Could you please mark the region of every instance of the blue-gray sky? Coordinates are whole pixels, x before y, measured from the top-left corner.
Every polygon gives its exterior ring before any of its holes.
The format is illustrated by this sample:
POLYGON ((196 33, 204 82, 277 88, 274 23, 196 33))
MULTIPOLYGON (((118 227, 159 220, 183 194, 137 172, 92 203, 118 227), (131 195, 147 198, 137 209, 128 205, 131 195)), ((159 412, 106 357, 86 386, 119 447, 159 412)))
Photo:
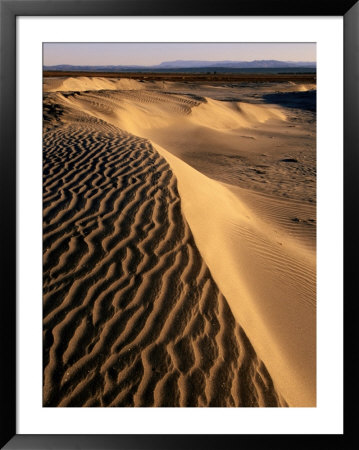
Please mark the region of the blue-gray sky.
POLYGON ((316 61, 316 43, 311 43, 44 43, 44 65, 68 64, 73 65, 151 65, 158 64, 164 61, 183 60, 198 60, 217 61, 226 60, 245 61, 274 59, 284 61, 316 61))

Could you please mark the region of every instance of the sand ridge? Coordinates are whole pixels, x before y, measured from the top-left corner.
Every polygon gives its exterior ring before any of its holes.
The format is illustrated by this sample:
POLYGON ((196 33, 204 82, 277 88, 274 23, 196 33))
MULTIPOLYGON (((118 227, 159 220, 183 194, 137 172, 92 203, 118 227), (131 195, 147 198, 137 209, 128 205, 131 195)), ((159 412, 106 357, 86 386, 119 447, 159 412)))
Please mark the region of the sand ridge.
POLYGON ((194 242, 192 234, 183 216, 175 178, 168 164, 148 142, 81 113, 78 117, 72 112, 71 123, 59 125, 57 121, 44 133, 44 406, 286 406, 285 400, 276 391, 264 365, 257 357, 243 329, 237 324, 225 299, 218 289, 194 242))

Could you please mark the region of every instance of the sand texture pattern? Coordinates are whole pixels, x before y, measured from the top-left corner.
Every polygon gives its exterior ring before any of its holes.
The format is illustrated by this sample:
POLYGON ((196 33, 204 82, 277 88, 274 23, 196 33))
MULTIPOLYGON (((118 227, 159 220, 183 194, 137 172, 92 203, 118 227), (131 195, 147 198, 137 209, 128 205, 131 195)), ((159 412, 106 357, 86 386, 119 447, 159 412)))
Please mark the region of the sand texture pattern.
POLYGON ((190 230, 182 215, 176 180, 166 161, 145 141, 89 118, 88 122, 62 126, 47 130, 44 136, 44 406, 275 406, 283 404, 264 365, 257 357, 242 328, 236 323, 225 299, 220 293, 196 247, 190 230))
POLYGON ((315 253, 316 227, 315 113, 313 107, 313 86, 282 84, 213 85, 159 81, 116 80, 83 78, 44 79, 43 202, 43 278, 44 406, 316 406, 316 257, 315 253))

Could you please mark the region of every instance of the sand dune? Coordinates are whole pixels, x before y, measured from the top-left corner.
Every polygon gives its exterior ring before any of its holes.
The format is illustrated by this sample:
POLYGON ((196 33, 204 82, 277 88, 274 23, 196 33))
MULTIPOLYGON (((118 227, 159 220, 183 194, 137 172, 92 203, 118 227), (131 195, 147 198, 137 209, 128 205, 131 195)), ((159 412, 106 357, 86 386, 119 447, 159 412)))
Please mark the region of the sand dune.
POLYGON ((63 91, 67 92, 74 91, 101 90, 136 89, 142 89, 143 87, 142 83, 136 80, 124 79, 113 79, 98 77, 58 77, 54 78, 45 78, 44 81, 43 88, 44 92, 50 92, 63 91))
POLYGON ((147 138, 173 153, 203 173, 219 181, 260 191, 268 194, 289 196, 298 200, 315 201, 315 125, 311 112, 285 110, 277 105, 255 104, 238 101, 219 101, 194 94, 194 88, 190 86, 189 93, 179 93, 178 82, 174 88, 174 94, 169 88, 163 92, 151 84, 151 90, 94 91, 85 93, 75 92, 71 93, 57 92, 53 100, 67 108, 79 109, 94 117, 98 118, 141 137, 147 138))
POLYGON ((44 134, 44 405, 49 406, 227 406, 286 405, 275 390, 272 381, 263 364, 257 357, 242 328, 236 323, 225 299, 218 289, 196 247, 190 230, 182 215, 176 180, 166 161, 145 141, 101 123, 89 120, 85 127, 82 122, 56 128, 44 134))
POLYGON ((199 86, 176 83, 142 83, 132 80, 62 79, 45 79, 44 120, 44 404, 50 406, 254 406, 315 406, 315 120, 311 112, 265 104, 257 97, 251 104, 251 88, 199 86), (223 100, 237 93, 238 99, 223 100))

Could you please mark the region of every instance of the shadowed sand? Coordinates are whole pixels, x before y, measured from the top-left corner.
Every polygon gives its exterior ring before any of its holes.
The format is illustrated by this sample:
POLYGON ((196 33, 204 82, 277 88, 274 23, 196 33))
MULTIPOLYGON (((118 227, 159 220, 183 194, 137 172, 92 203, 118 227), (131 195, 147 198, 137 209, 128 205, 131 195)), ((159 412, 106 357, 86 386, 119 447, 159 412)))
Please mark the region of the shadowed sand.
MULTIPOLYGON (((44 406, 286 406, 315 406, 315 178, 314 117, 311 111, 285 108, 265 104, 251 85, 225 87, 163 82, 141 83, 135 80, 75 80, 45 79, 44 112, 44 406)), ((274 90, 269 84, 260 90, 263 97, 274 90)), ((284 84, 281 90, 290 93, 294 85, 284 84)))

